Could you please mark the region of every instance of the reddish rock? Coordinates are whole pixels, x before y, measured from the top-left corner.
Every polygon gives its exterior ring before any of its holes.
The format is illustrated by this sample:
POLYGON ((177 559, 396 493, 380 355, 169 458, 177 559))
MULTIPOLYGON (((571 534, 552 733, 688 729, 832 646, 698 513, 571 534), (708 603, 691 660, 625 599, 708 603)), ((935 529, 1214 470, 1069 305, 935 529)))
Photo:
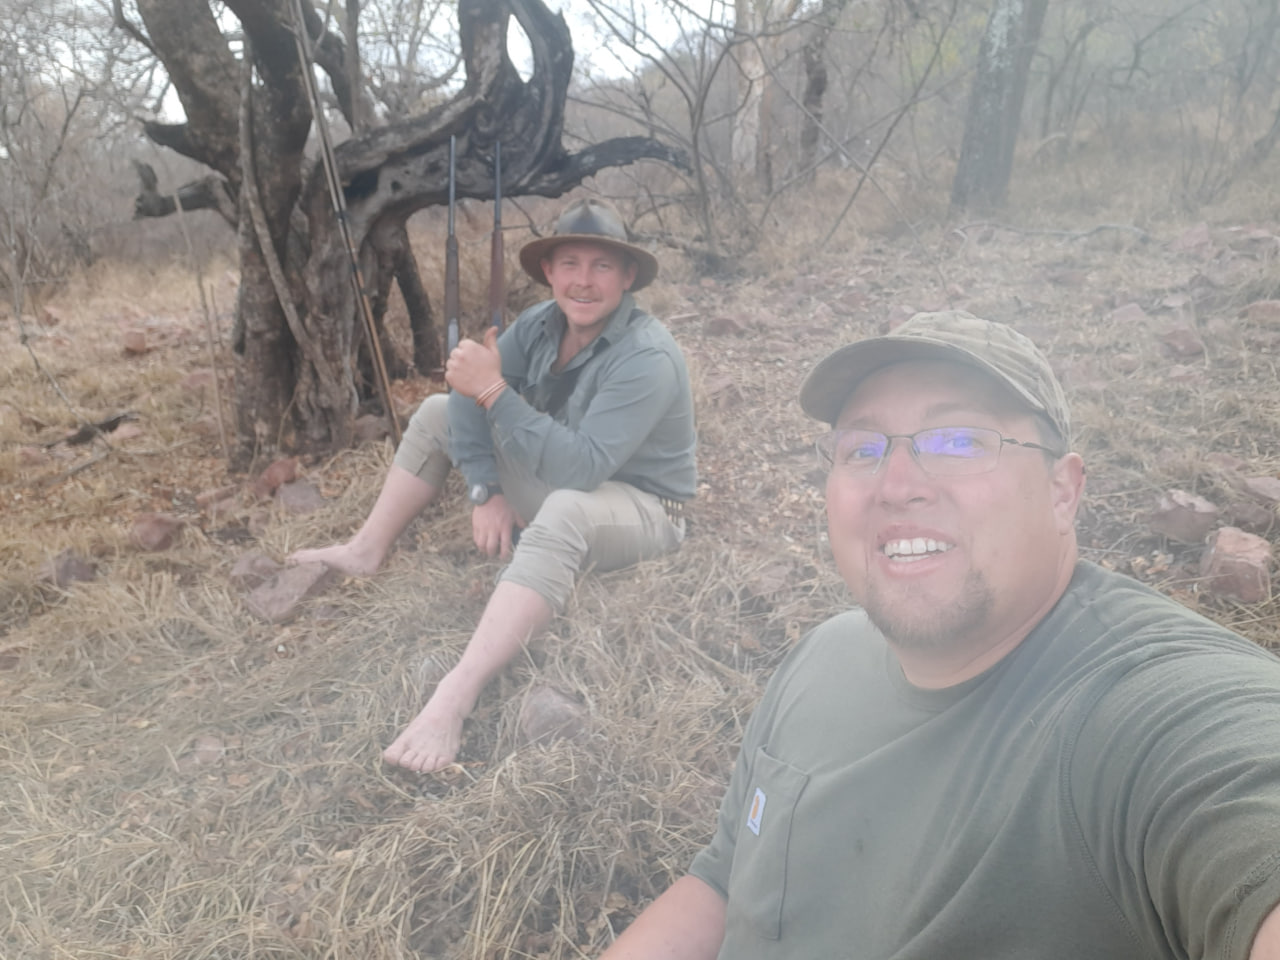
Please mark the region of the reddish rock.
POLYGON ((741 336, 745 331, 741 324, 731 316, 725 315, 718 315, 707 320, 704 325, 704 333, 711 336, 724 336, 728 335, 741 336))
POLYGON ((122 343, 124 352, 129 355, 141 355, 147 353, 149 349, 145 332, 141 330, 133 329, 124 332, 122 336, 122 343))
POLYGON ((254 482, 253 490, 256 495, 263 498, 270 497, 281 484, 293 482, 297 477, 298 458, 294 457, 280 459, 274 462, 263 471, 254 482))
POLYGON ((63 321, 64 317, 61 311, 54 308, 46 306, 41 311, 40 319, 43 326, 50 327, 58 325, 63 321))
POLYGON ((1248 305, 1245 309, 1245 316, 1249 322, 1265 325, 1273 325, 1280 324, 1280 300, 1268 300, 1256 301, 1248 305))
POLYGON ((390 429, 386 418, 382 416, 367 414, 356 419, 353 426, 354 435, 357 443, 364 443, 380 441, 390 435, 390 429))
POLYGON ((132 542, 143 550, 154 551, 163 551, 172 547, 183 525, 183 521, 169 514, 157 513, 147 513, 139 516, 135 521, 130 534, 132 542))
POLYGON ((307 563, 283 568, 273 578, 254 589, 246 599, 246 605, 252 613, 271 623, 282 623, 297 616, 304 601, 323 592, 336 577, 338 573, 323 563, 307 563))
POLYGON ((1170 328, 1160 334, 1161 342, 1168 352, 1179 358, 1193 358, 1203 356, 1205 352, 1205 347, 1197 332, 1188 325, 1179 325, 1170 328))
POLYGON ((121 441, 135 439, 144 435, 145 431, 139 424, 131 422, 127 422, 120 425, 116 430, 112 432, 112 440, 121 441))
POLYGON ((284 568, 262 551, 251 550, 238 557, 229 574, 229 581, 238 588, 244 590, 251 590, 261 585, 274 577, 284 568))
POLYGON ((238 485, 233 484, 217 488, 206 490, 196 495, 195 500, 198 507, 203 510, 208 508, 213 504, 233 497, 240 490, 238 485))
POLYGON ((1220 509, 1208 500, 1177 489, 1172 489, 1163 494, 1149 521, 1150 528, 1157 533, 1175 540, 1190 543, 1202 543, 1216 523, 1220 515, 1220 509))
POLYGON ((215 381, 215 375, 213 371, 208 369, 200 369, 187 374, 180 382, 180 387, 186 392, 194 392, 213 388, 215 381))
POLYGON ((283 510, 293 515, 306 515, 321 509, 325 504, 325 499, 314 485, 303 479, 295 482, 282 484, 276 489, 275 498, 283 510))
POLYGON ((1171 250, 1182 252, 1194 251, 1210 245, 1212 241, 1207 223, 1202 222, 1187 230, 1169 244, 1171 250))
POLYGON ((47 464, 52 459, 45 449, 39 447, 24 445, 16 448, 16 455, 19 465, 26 467, 35 467, 47 464))
POLYGON ((1141 358, 1138 355, 1130 353, 1117 353, 1112 358, 1112 364, 1116 371, 1123 374, 1131 374, 1136 372, 1141 368, 1142 364, 1141 358))
POLYGON ((1272 559, 1272 546, 1263 538, 1229 526, 1220 528, 1211 535, 1201 558, 1200 571, 1206 588, 1216 594, 1250 603, 1263 601, 1270 596, 1270 571, 1272 559))
POLYGON ((1149 321, 1149 316, 1137 302, 1129 302, 1113 310, 1110 315, 1110 319, 1114 323, 1122 325, 1130 325, 1149 321))
POLYGON ((550 686, 534 685, 526 696, 520 710, 519 723, 521 734, 525 742, 531 743, 558 738, 574 738, 585 732, 587 715, 584 707, 576 701, 550 686))
POLYGON ((192 759, 196 765, 210 765, 219 763, 224 758, 226 751, 226 745, 221 738, 211 734, 206 734, 197 737, 193 744, 192 759))
POLYGON ((1243 480, 1242 486, 1245 491, 1263 503, 1268 505, 1280 502, 1280 478, 1273 476, 1262 476, 1258 477, 1248 477, 1243 480))
POLYGON ((88 582, 96 578, 98 568, 94 562, 70 549, 66 549, 47 561, 41 568, 37 576, 37 581, 62 589, 74 582, 88 582))

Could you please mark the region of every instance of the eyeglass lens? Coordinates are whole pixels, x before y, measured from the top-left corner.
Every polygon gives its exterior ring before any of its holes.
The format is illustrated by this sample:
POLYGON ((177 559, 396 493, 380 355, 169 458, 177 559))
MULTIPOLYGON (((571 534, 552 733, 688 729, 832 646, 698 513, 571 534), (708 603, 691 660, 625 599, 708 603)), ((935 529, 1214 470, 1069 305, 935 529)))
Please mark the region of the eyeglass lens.
POLYGON ((996 431, 983 428, 959 427, 940 427, 920 431, 913 435, 888 436, 874 431, 852 430, 835 431, 828 441, 827 449, 833 465, 873 473, 887 454, 892 440, 900 438, 910 441, 913 456, 922 468, 931 473, 953 474, 984 471, 994 466, 1002 445, 1002 436, 996 431))

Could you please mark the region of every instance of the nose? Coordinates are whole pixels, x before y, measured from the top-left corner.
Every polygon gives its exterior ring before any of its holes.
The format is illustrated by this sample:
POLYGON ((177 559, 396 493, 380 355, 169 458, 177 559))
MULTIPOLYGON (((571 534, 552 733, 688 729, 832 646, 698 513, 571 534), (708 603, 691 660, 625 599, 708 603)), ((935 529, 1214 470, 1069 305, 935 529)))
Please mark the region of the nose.
POLYGON ((904 437, 894 437, 889 440, 889 446, 876 472, 880 499, 889 503, 905 503, 928 498, 932 489, 932 480, 916 460, 911 448, 911 439, 904 437))

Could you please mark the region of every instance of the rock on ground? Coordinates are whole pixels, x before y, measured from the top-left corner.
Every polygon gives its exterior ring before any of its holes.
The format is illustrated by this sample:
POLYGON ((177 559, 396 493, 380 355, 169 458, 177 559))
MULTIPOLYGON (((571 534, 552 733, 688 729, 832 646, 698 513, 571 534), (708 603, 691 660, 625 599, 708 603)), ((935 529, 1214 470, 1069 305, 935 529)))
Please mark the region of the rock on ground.
POLYGON ((1171 489, 1162 495, 1149 521, 1150 528, 1155 532, 1175 540, 1188 543, 1202 543, 1216 523, 1220 515, 1220 508, 1204 498, 1176 489, 1171 489))
POLYGON ((135 521, 130 535, 133 543, 142 549, 150 551, 163 551, 169 549, 174 543, 178 534, 183 526, 183 521, 169 514, 157 513, 147 513, 139 516, 135 521))
POLYGON ((47 561, 41 568, 37 577, 38 581, 62 589, 74 582, 86 582, 95 579, 97 574, 97 567, 94 562, 70 549, 66 549, 47 561))
POLYGON ((580 704, 555 688, 540 684, 532 687, 526 695, 521 707, 519 718, 520 732, 525 742, 530 743, 559 738, 576 738, 586 731, 586 709, 580 704))
POLYGON ((271 623, 282 623, 298 615, 304 601, 321 593, 337 576, 336 571, 321 563, 305 563, 283 568, 273 577, 252 590, 246 599, 246 605, 252 613, 271 623))
POLYGON ((1270 573, 1272 558, 1272 546, 1263 538, 1230 526, 1220 528, 1211 535, 1201 559, 1200 571, 1205 588, 1216 594, 1250 603, 1266 600, 1270 594, 1270 573))
POLYGON ((236 561, 229 575, 230 582, 239 589, 251 590, 261 585, 274 577, 283 569, 281 565, 260 550, 251 550, 241 555, 236 561))

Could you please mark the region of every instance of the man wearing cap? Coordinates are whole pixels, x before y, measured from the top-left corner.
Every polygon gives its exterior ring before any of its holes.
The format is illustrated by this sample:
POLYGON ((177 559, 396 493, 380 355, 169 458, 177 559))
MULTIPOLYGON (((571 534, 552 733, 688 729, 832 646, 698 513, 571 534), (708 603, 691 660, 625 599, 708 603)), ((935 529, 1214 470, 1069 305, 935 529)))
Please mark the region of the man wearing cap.
POLYGON ((711 840, 682 879, 644 911, 605 954, 611 960, 805 958, 919 960, 1204 958, 1276 960, 1280 948, 1280 662, 1257 646, 1136 582, 1079 559, 1073 523, 1085 483, 1082 461, 1070 448, 1068 406, 1047 361, 1027 339, 1006 326, 949 311, 918 315, 892 334, 839 349, 816 366, 799 395, 804 411, 834 428, 823 441, 829 538, 836 563, 859 607, 830 620, 804 638, 775 673, 751 721, 711 840))
POLYGON ((464 475, 471 503, 474 542, 486 556, 511 557, 458 664, 442 679, 421 712, 383 753, 387 761, 418 772, 437 770, 455 760, 464 721, 485 684, 563 608, 579 571, 589 565, 599 570, 615 569, 677 549, 684 536, 683 504, 696 493, 695 432, 690 385, 683 355, 666 328, 635 305, 632 294, 655 279, 658 262, 645 250, 630 244, 619 213, 606 202, 591 199, 574 202, 561 214, 554 235, 532 241, 520 251, 521 266, 537 281, 551 287, 552 299, 529 308, 500 336, 490 327, 483 342, 462 341, 447 360, 446 375, 452 394, 429 397, 412 418, 372 512, 351 541, 327 548, 298 551, 291 560, 323 562, 351 574, 373 573, 407 524, 439 494, 452 461, 464 475))

